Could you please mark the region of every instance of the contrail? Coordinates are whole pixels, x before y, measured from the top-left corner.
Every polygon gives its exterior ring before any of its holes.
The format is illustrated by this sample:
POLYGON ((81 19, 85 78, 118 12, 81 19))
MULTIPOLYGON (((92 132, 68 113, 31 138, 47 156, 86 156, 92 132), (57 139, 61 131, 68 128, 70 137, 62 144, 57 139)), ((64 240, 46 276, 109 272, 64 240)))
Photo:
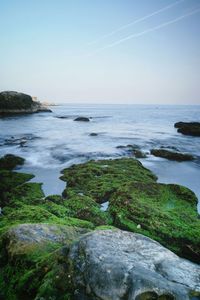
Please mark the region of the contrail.
POLYGON ((148 29, 138 33, 130 35, 115 42, 107 45, 103 47, 98 49, 89 55, 89 56, 95 54, 104 50, 108 48, 111 48, 122 43, 126 41, 134 38, 139 37, 148 33, 151 32, 155 31, 172 24, 177 22, 185 18, 195 14, 199 12, 200 12, 200 6, 198 9, 194 10, 191 12, 178 17, 170 21, 166 22, 154 27, 148 29))
POLYGON ((186 1, 184 0, 181 0, 177 1, 156 11, 150 14, 140 18, 132 22, 122 26, 115 30, 109 33, 104 35, 97 39, 87 44, 91 45, 96 43, 119 32, 129 27, 145 20, 151 17, 167 10, 179 4, 180 3, 186 1))

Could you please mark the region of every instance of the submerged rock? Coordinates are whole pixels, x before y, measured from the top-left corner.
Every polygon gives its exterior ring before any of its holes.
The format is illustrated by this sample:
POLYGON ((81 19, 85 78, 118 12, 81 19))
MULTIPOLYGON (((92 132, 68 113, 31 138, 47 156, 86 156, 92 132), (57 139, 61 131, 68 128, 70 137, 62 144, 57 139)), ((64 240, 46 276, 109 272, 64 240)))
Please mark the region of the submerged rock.
POLYGON ((179 129, 177 131, 185 135, 198 136, 200 136, 200 122, 178 122, 174 124, 174 127, 179 129))
POLYGON ((88 122, 91 120, 87 117, 78 117, 73 120, 75 121, 79 121, 88 122))
POLYGON ((163 149, 152 149, 151 152, 151 154, 155 156, 164 158, 169 160, 182 161, 189 161, 194 160, 194 157, 192 155, 188 154, 181 153, 179 152, 175 152, 163 149))
POLYGON ((126 299, 133 300, 152 300, 156 299, 171 300, 190 300, 193 295, 198 295, 196 299, 200 299, 200 266, 194 264, 186 260, 180 258, 170 251, 163 247, 158 243, 142 235, 126 232, 119 230, 106 230, 102 231, 97 231, 82 237, 71 249, 69 255, 73 265, 73 281, 76 292, 76 300, 83 299, 94 300, 122 300, 126 299))
POLYGON ((139 159, 142 158, 146 158, 147 156, 143 151, 136 149, 132 151, 134 152, 133 153, 135 157, 139 159))
POLYGON ((41 112, 51 112, 51 111, 48 107, 43 105, 39 102, 33 101, 32 97, 26 94, 20 93, 13 91, 5 91, 0 93, 0 115, 3 114, 13 114, 41 112))

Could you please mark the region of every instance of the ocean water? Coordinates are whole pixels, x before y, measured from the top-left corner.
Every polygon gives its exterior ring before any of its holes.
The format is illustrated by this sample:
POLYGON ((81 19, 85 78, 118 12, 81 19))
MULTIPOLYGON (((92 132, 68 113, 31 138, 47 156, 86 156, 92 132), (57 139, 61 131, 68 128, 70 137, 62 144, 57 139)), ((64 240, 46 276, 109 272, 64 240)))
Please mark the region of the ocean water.
POLYGON ((175 183, 187 186, 195 192, 200 201, 200 137, 192 137, 179 134, 174 127, 174 123, 180 121, 200 121, 200 106, 170 106, 148 105, 69 105, 51 106, 53 113, 40 113, 29 115, 5 117, 0 119, 0 155, 11 153, 24 157, 27 163, 18 171, 33 173, 36 177, 31 181, 43 183, 43 189, 46 195, 55 194, 60 194, 63 190, 66 184, 59 179, 61 169, 66 167, 92 159, 96 159, 117 158, 131 155, 126 149, 115 148, 118 146, 131 144, 139 146, 144 151, 149 153, 150 149, 155 148, 164 147, 168 148, 175 147, 180 151, 193 154, 196 158, 193 162, 181 162, 170 161, 150 155, 146 158, 140 160, 143 164, 154 172, 158 177, 158 182, 169 183, 175 183), (74 117, 81 116, 91 117, 90 122, 75 122, 74 117), (90 136, 90 133, 97 133, 97 136, 90 136))

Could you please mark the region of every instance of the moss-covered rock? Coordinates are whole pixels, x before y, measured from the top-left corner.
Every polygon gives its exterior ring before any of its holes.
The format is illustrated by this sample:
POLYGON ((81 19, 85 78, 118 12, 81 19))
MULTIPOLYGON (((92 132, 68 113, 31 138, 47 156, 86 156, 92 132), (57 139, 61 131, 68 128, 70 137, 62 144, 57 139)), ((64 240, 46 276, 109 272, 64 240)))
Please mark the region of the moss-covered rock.
POLYGON ((200 261, 200 221, 196 209, 197 199, 194 193, 184 187, 177 185, 172 185, 158 184, 154 175, 148 170, 143 167, 141 163, 136 160, 129 158, 124 159, 93 161, 79 165, 75 165, 63 171, 62 179, 67 181, 67 185, 71 192, 89 197, 99 203, 109 201, 109 206, 107 214, 112 218, 112 223, 107 224, 131 231, 141 233, 158 241, 173 251, 182 256, 190 259, 194 261, 200 261))
POLYGON ((0 171, 1 169, 8 170, 12 170, 18 165, 23 165, 25 160, 22 158, 21 157, 10 154, 9 154, 5 155, 6 156, 0 158, 0 171))
POLYGON ((154 183, 132 183, 118 189, 118 191, 113 194, 110 200, 109 210, 113 217, 113 224, 117 227, 131 231, 141 233, 154 239, 181 256, 200 263, 200 222, 196 209, 197 200, 194 194, 189 190, 187 188, 175 185, 169 185, 154 183))
POLYGON ((65 196, 67 196, 67 198, 64 202, 64 206, 68 209, 68 214, 69 216, 78 218, 82 220, 88 220, 97 226, 110 224, 112 223, 112 219, 108 213, 103 211, 101 211, 101 206, 94 199, 89 196, 79 193, 74 193, 73 189, 69 188, 65 191, 65 196))
POLYGON ((5 233, 4 234, 1 240, 1 260, 0 285, 1 297, 6 300, 37 299, 53 300, 51 299, 65 300, 70 299, 70 279, 67 272, 68 268, 67 261, 67 255, 70 244, 84 234, 89 231, 85 229, 58 225, 36 224, 24 224, 12 228, 5 233))
POLYGON ((181 162, 182 161, 189 161, 194 160, 194 157, 192 155, 183 153, 170 151, 165 149, 152 149, 151 152, 151 154, 155 156, 164 158, 169 160, 173 160, 181 162))
POLYGON ((13 194, 12 193, 15 188, 22 185, 23 184, 34 177, 32 174, 28 174, 13 172, 5 170, 0 170, 0 206, 2 207, 9 204, 9 202, 13 194))
POLYGON ((156 176, 150 171, 142 166, 140 162, 136 160, 127 158, 111 160, 90 161, 84 164, 76 165, 62 171, 63 173, 62 180, 67 181, 67 186, 73 189, 77 193, 82 193, 87 196, 94 198, 96 202, 101 203, 105 202, 109 199, 110 195, 122 186, 130 182, 136 181, 141 182, 153 182, 156 180, 156 176))

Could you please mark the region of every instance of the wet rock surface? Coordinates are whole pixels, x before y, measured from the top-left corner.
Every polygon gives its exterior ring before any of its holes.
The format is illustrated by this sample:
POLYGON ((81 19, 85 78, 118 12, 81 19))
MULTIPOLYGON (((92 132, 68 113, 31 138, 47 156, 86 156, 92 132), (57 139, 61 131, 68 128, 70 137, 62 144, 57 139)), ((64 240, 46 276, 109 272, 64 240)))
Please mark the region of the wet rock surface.
POLYGON ((196 136, 200 136, 200 122, 178 122, 173 125, 175 126, 173 127, 178 128, 178 132, 183 134, 186 135, 196 136))
POLYGON ((186 260, 180 258, 170 251, 161 246, 160 244, 148 238, 138 234, 130 233, 118 230, 97 231, 82 237, 72 248, 69 255, 73 263, 74 284, 76 288, 77 295, 76 299, 103 300, 107 299, 112 300, 122 300, 126 299, 133 300, 153 299, 178 300, 187 300, 192 299, 192 295, 197 295, 196 299, 200 299, 200 267, 186 260))
POLYGON ((75 121, 88 122, 91 120, 87 117, 78 117, 73 120, 75 121))

